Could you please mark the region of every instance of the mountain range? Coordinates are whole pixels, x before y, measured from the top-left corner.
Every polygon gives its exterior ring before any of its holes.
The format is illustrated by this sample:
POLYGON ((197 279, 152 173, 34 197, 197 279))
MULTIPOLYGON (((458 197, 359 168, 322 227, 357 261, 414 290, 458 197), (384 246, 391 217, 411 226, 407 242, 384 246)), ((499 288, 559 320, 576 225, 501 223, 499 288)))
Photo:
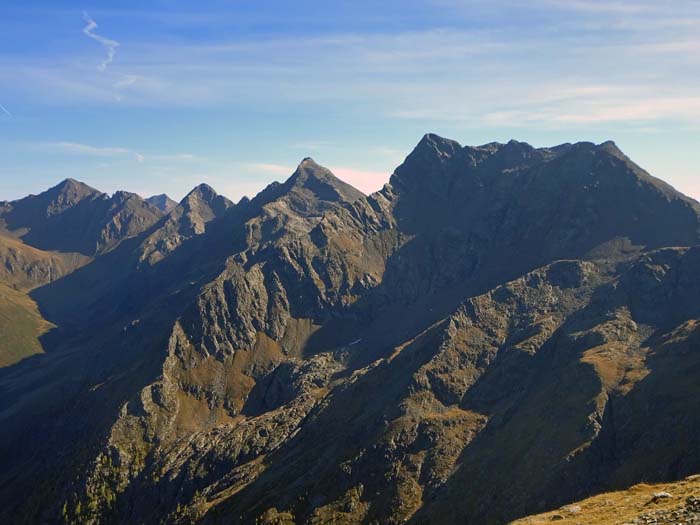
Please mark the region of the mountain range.
POLYGON ((164 195, 148 198, 121 191, 109 196, 71 178, 41 194, 0 205, 0 520, 4 523, 327 523, 500 524, 641 482, 673 482, 700 471, 700 301, 700 205, 640 168, 611 142, 566 144, 542 149, 515 141, 471 147, 429 133, 423 137, 381 190, 367 197, 307 157, 285 183, 273 183, 253 198, 233 203, 203 183, 176 204, 164 195))

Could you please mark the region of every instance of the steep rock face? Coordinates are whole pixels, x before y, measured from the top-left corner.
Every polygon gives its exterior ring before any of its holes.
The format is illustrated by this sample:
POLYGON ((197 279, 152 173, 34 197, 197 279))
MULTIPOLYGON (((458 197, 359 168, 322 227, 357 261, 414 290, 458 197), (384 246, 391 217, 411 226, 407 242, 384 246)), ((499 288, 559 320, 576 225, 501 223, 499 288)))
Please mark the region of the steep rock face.
MULTIPOLYGON (((215 524, 224 518, 245 523, 261 518, 275 524, 281 514, 302 523, 325 519, 342 522, 429 523, 472 522, 503 523, 534 508, 541 502, 554 506, 603 487, 623 486, 661 466, 672 469, 656 476, 680 477, 699 468, 692 444, 699 436, 696 419, 686 419, 698 408, 687 387, 696 365, 693 357, 672 371, 653 364, 668 351, 668 340, 692 355, 695 320, 673 319, 666 335, 650 339, 660 326, 645 324, 647 311, 627 289, 638 289, 639 263, 633 263, 620 277, 604 265, 579 262, 556 263, 466 302, 455 314, 335 388, 309 417, 300 432, 265 461, 265 468, 256 481, 221 503, 216 489, 204 490, 207 501, 217 502, 205 519, 215 524), (640 409, 650 403, 663 403, 669 416, 659 421, 640 409), (321 448, 324 461, 314 460, 321 448), (273 487, 287 487, 280 494, 273 487), (675 419, 684 414, 683 425, 675 419)), ((699 285, 682 279, 683 287, 667 281, 665 292, 676 301, 699 285)), ((675 264, 667 270, 672 274, 697 257, 697 250, 674 252, 675 264)), ((669 260, 667 252, 652 256, 669 260)), ((697 307, 684 315, 697 316, 697 307)))
POLYGON ((146 260, 153 265, 171 253, 184 242, 196 235, 204 234, 208 223, 217 218, 223 216, 226 211, 233 206, 232 202, 220 195, 208 185, 201 184, 190 192, 181 202, 172 208, 165 219, 154 232, 149 235, 142 244, 139 256, 140 260, 146 260))
MULTIPOLYGON (((6 429, 0 437, 12 455, 2 486, 30 487, 35 458, 22 456, 17 435, 52 435, 42 460, 57 481, 48 484, 43 517, 50 520, 64 506, 67 521, 263 522, 416 523, 472 522, 497 523, 610 486, 629 484, 643 477, 674 477, 696 467, 697 418, 681 414, 697 411, 689 387, 696 376, 694 356, 698 249, 677 247, 698 244, 698 205, 639 169, 612 144, 579 143, 539 149, 517 142, 470 147, 427 134, 380 192, 365 197, 307 158, 285 183, 271 185, 254 198, 233 205, 200 186, 154 227, 111 250, 86 268, 35 293, 46 309, 52 297, 76 289, 99 290, 100 301, 75 300, 70 307, 101 330, 82 330, 74 317, 70 339, 45 359, 42 370, 13 370, 0 380, 9 395, 0 415, 6 429), (79 430, 26 421, 20 413, 44 414, 61 407, 64 422, 80 418, 79 430), (663 392, 669 416, 651 421, 659 407, 653 392, 663 392), (78 452, 72 432, 95 436, 91 444, 78 452), (663 444, 666 453, 646 462, 648 444, 663 444), (118 280, 102 284, 100 275, 118 268, 118 280), (63 399, 47 405, 46 398, 60 392, 63 399)), ((36 519, 36 508, 2 500, 4 511, 36 519)))
POLYGON ((623 155, 611 142, 600 145, 585 143, 540 149, 518 142, 461 148, 455 143, 427 135, 392 176, 391 183, 400 197, 396 212, 408 229, 418 232, 448 225, 466 232, 491 250, 518 252, 532 263, 568 256, 583 256, 613 239, 624 239, 637 246, 654 247, 694 244, 698 239, 698 204, 647 174, 623 155))
MULTIPOLYGON (((243 412, 260 412, 260 407, 246 405, 248 395, 258 396, 257 381, 264 378, 280 364, 301 355, 309 338, 317 328, 314 320, 322 315, 323 305, 342 304, 343 298, 325 295, 333 270, 321 261, 324 257, 343 263, 339 247, 321 249, 309 240, 309 233, 319 225, 323 212, 351 204, 347 199, 365 198, 307 158, 285 184, 271 186, 250 202, 244 202, 212 220, 212 230, 206 235, 225 242, 220 236, 225 232, 232 247, 240 246, 240 251, 228 257, 220 274, 202 288, 197 298, 174 325, 161 378, 146 387, 123 410, 110 432, 110 461, 121 465, 119 489, 131 495, 154 489, 141 483, 144 456, 161 457, 187 435, 240 419, 243 412)), ((364 279, 345 266, 333 273, 348 291, 379 278, 364 279)), ((93 492, 114 484, 115 480, 98 467, 88 484, 93 492)), ((323 384, 303 376, 298 391, 280 395, 284 399, 295 399, 310 388, 318 390, 323 384)), ((317 397, 314 391, 293 413, 301 419, 317 397)), ((331 372, 325 366, 320 372, 327 382, 331 372)), ((268 395, 256 403, 278 403, 268 395)), ((320 361, 331 366, 334 359, 319 357, 320 361)), ((282 421, 290 433, 295 428, 294 424, 282 421)))

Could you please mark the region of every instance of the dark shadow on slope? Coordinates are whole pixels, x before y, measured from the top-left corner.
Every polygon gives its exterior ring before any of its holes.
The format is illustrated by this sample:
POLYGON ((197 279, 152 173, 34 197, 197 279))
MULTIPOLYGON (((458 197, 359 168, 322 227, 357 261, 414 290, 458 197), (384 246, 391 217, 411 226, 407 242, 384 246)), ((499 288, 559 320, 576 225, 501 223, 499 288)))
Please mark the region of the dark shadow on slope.
POLYGON ((489 423, 463 451, 457 462, 458 467, 442 488, 424 493, 424 505, 410 522, 418 524, 453 522, 500 524, 543 507, 560 495, 563 489, 550 486, 550 478, 566 464, 565 458, 572 451, 594 436, 589 417, 595 410, 595 399, 602 389, 602 384, 592 367, 579 361, 582 352, 603 343, 601 338, 593 333, 581 339, 572 334, 588 331, 606 320, 608 314, 623 303, 624 296, 612 293, 610 285, 605 285, 594 292, 589 305, 570 315, 533 356, 507 346, 500 349, 497 358, 465 395, 460 407, 488 415, 489 423))
POLYGON ((681 250, 649 254, 653 264, 661 259, 672 264, 663 278, 650 280, 648 272, 658 266, 636 263, 629 265, 618 286, 605 285, 594 292, 590 305, 570 318, 532 358, 504 352, 468 392, 463 401, 463 407, 492 415, 488 427, 462 452, 458 469, 442 490, 430 495, 413 521, 417 524, 461 521, 500 524, 522 516, 555 508, 599 492, 628 487, 639 482, 675 480, 700 469, 700 455, 695 446, 700 438, 700 420, 690 415, 700 413, 694 389, 700 376, 700 354, 693 351, 700 334, 694 327, 693 341, 675 346, 678 355, 651 353, 645 364, 650 373, 626 395, 610 393, 603 414, 591 419, 596 410, 595 398, 605 389, 593 366, 580 361, 583 352, 605 342, 594 332, 578 337, 606 320, 613 310, 628 306, 636 322, 661 327, 643 346, 657 347, 659 338, 671 327, 700 315, 700 305, 694 302, 700 282, 692 268, 698 268, 696 248, 686 254, 681 250), (648 302, 650 297, 662 298, 664 304, 648 302), (643 286, 653 282, 654 291, 643 286))
POLYGON ((394 496, 382 481, 381 448, 371 446, 380 441, 390 422, 401 415, 401 402, 410 390, 414 373, 432 357, 440 343, 442 326, 437 326, 419 337, 409 345, 391 362, 383 362, 372 368, 356 381, 333 392, 325 406, 312 410, 297 434, 280 448, 265 458, 268 467, 265 472, 228 502, 219 507, 205 521, 209 523, 251 523, 257 514, 270 507, 282 508, 297 507, 301 520, 319 505, 339 499, 346 491, 362 482, 368 494, 376 495, 377 506, 388 502, 394 496), (368 455, 362 458, 355 475, 343 470, 341 462, 354 460, 362 449, 367 449, 368 455))
MULTIPOLYGON (((243 523, 252 521, 255 515, 270 507, 281 509, 292 507, 298 520, 308 519, 314 508, 341 498, 346 491, 361 484, 372 503, 368 522, 386 520, 397 495, 391 483, 386 483, 385 478, 389 466, 384 455, 389 450, 383 440, 389 430, 389 425, 403 413, 401 404, 417 385, 413 384, 415 372, 431 359, 439 349, 442 338, 442 326, 434 328, 407 347, 391 362, 383 362, 370 370, 358 381, 331 394, 329 403, 309 416, 300 433, 278 451, 266 458, 267 470, 249 486, 210 516, 210 522, 216 523, 239 512, 246 512, 239 520, 243 523), (351 470, 345 470, 341 464, 354 459, 351 470), (274 487, 285 486, 283 497, 274 487), (359 461, 355 458, 363 449, 365 454, 359 461), (299 506, 297 496, 303 501, 299 506)), ((508 362, 527 373, 530 356, 512 354, 517 362, 508 362)), ((511 379, 509 385, 512 389, 517 383, 511 379)))

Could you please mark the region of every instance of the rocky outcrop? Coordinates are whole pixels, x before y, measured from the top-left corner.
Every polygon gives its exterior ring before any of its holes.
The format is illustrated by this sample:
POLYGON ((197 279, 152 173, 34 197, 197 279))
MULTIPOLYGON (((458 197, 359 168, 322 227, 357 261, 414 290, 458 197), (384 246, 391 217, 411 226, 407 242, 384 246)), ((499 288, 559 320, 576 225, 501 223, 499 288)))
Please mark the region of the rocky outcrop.
POLYGON ((234 204, 226 198, 217 194, 215 190, 206 184, 201 184, 190 192, 187 196, 169 212, 167 216, 158 226, 143 242, 139 250, 139 259, 152 265, 160 261, 174 251, 184 242, 193 237, 204 233, 209 223, 225 214, 234 204))

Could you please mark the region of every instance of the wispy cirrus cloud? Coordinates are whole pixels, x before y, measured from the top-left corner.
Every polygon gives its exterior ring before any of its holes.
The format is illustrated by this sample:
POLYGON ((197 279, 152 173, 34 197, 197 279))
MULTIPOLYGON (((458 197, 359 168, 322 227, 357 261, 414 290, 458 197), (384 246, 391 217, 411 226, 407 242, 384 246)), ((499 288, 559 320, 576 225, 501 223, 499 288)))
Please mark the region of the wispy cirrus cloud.
POLYGON ((12 117, 12 115, 1 103, 0 105, 0 111, 6 115, 6 116, 11 117, 12 117))
POLYGON ((112 84, 114 88, 119 89, 125 88, 133 85, 140 78, 135 75, 125 75, 116 81, 112 84))
POLYGON ((116 41, 97 34, 95 31, 98 27, 98 24, 89 16, 87 12, 83 12, 83 18, 86 24, 82 31, 86 36, 94 40, 102 45, 106 52, 106 57, 97 67, 98 71, 105 71, 107 67, 113 60, 116 53, 116 49, 120 46, 120 43, 116 41))
POLYGON ((572 11, 580 11, 592 13, 634 14, 648 12, 649 8, 653 8, 660 2, 656 1, 652 2, 640 0, 634 1, 623 1, 591 0, 586 1, 580 0, 540 0, 531 3, 537 4, 538 3, 551 8, 557 8, 572 11))
MULTIPOLYGON (((695 111, 677 111, 671 103, 661 104, 657 111, 640 111, 641 106, 656 99, 693 99, 693 83, 699 80, 692 66, 700 64, 699 41, 691 26, 676 30, 627 32, 614 40, 600 40, 597 30, 582 29, 561 35, 561 45, 550 46, 547 26, 542 32, 488 33, 478 30, 437 29, 405 31, 391 34, 339 34, 241 39, 236 41, 165 44, 140 40, 120 55, 120 65, 97 77, 88 77, 77 62, 59 66, 24 65, 0 67, 0 80, 14 78, 30 92, 39 89, 44 98, 61 103, 100 104, 109 102, 132 107, 226 107, 234 110, 260 104, 272 111, 278 106, 307 104, 317 108, 323 105, 351 105, 383 117, 440 122, 460 122, 465 126, 501 125, 523 115, 531 123, 543 123, 549 127, 561 127, 580 123, 588 125, 633 121, 632 106, 637 107, 636 114, 650 120, 697 120, 695 111), (546 99, 551 111, 540 111, 539 92, 549 92, 551 85, 559 85, 567 102, 546 99), (602 80, 617 87, 618 93, 603 90, 593 91, 602 80), (631 110, 608 112, 622 102, 631 110), (593 86, 589 92, 583 92, 580 87, 593 86), (648 91, 640 95, 639 86, 648 91), (678 79, 670 86, 669 78, 678 79)), ((328 146, 320 143, 306 149, 319 150, 328 146)), ((543 0, 534 4, 542 6, 548 3, 543 0)), ((667 19, 659 15, 659 24, 667 19)))
POLYGON ((48 142, 34 143, 30 145, 31 148, 49 152, 97 157, 131 157, 139 163, 143 163, 147 161, 161 163, 179 163, 184 162, 205 161, 202 158, 189 153, 153 153, 145 154, 129 148, 109 146, 96 146, 79 142, 67 141, 58 141, 54 142, 48 142))
POLYGON ((293 173, 295 168, 288 166, 279 164, 269 163, 250 163, 246 166, 252 170, 282 176, 288 176, 293 173))
POLYGON ((101 156, 105 157, 123 155, 131 155, 136 153, 128 148, 118 147, 99 147, 77 142, 65 141, 59 141, 57 142, 49 142, 37 144, 36 146, 43 149, 59 152, 74 154, 81 154, 93 156, 101 156))

